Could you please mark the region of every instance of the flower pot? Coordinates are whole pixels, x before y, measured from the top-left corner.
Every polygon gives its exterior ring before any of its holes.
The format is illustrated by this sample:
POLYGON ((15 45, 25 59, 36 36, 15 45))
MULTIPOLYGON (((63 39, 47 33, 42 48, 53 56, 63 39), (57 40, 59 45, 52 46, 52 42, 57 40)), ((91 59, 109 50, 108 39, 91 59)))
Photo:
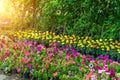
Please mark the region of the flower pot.
POLYGON ((52 79, 54 80, 60 80, 59 77, 55 77, 55 78, 52 79))
POLYGON ((39 78, 37 77, 33 77, 33 79, 31 80, 39 80, 39 78))
POLYGON ((25 72, 24 74, 23 72, 22 78, 25 79, 29 79, 30 77, 30 73, 29 72, 25 72))
POLYGON ((11 72, 13 74, 17 74, 17 70, 15 69, 11 69, 10 73, 11 72))

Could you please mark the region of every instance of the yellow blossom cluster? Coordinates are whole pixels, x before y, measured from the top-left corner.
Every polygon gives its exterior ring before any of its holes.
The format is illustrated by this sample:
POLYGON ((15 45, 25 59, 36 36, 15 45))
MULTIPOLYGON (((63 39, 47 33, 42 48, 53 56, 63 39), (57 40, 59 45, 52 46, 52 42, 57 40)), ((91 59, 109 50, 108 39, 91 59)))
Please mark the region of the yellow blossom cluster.
POLYGON ((63 45, 66 44, 74 44, 78 46, 79 47, 85 48, 100 49, 104 51, 117 50, 118 53, 120 53, 120 42, 116 40, 117 41, 113 41, 113 39, 109 38, 111 39, 99 39, 95 40, 90 37, 86 36, 85 37, 81 37, 73 35, 69 36, 71 35, 61 35, 63 34, 57 35, 53 32, 48 32, 50 31, 43 32, 36 30, 27 30, 25 31, 18 31, 9 33, 9 35, 16 37, 20 39, 33 39, 37 40, 48 41, 49 43, 56 42, 57 42, 63 45))

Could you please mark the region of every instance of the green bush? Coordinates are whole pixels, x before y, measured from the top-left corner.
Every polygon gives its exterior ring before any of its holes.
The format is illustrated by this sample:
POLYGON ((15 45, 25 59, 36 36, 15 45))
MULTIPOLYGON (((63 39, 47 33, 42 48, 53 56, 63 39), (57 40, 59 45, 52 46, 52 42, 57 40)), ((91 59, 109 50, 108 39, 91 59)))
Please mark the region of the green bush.
POLYGON ((46 30, 53 31, 57 33, 67 34, 71 35, 73 34, 81 36, 85 36, 86 35, 91 36, 94 38, 107 38, 120 39, 120 20, 120 1, 118 0, 96 0, 98 1, 92 0, 50 0, 46 2, 44 7, 43 8, 42 14, 40 22, 40 29, 46 30))

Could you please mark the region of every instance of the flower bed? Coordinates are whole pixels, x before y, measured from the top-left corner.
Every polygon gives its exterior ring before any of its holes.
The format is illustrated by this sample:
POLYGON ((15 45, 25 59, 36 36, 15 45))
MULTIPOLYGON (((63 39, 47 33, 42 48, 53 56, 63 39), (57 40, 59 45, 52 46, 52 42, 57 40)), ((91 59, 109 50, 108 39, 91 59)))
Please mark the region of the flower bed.
POLYGON ((6 41, 1 41, 0 46, 0 69, 6 74, 18 74, 20 78, 21 77, 26 79, 39 80, 86 80, 92 79, 90 80, 97 80, 97 79, 101 80, 101 78, 104 78, 106 80, 114 79, 115 80, 119 80, 120 78, 118 79, 120 72, 120 67, 119 69, 120 64, 117 62, 116 62, 109 58, 109 56, 105 55, 101 55, 97 58, 95 58, 89 55, 90 54, 84 55, 83 55, 74 48, 74 46, 70 45, 66 45, 62 46, 57 43, 52 43, 47 46, 47 47, 42 44, 38 43, 35 41, 24 41, 12 42, 11 44, 7 44, 6 41))
POLYGON ((21 31, 13 32, 9 33, 10 36, 14 36, 17 40, 35 40, 40 43, 44 43, 42 44, 47 45, 50 43, 52 43, 56 42, 63 46, 69 44, 74 46, 77 50, 78 51, 84 54, 89 54, 95 56, 93 57, 97 57, 102 54, 103 55, 109 55, 110 58, 119 62, 120 62, 120 42, 116 40, 110 39, 101 39, 95 40, 90 37, 86 36, 85 37, 81 37, 73 35, 69 36, 71 35, 56 35, 55 33, 47 31, 45 32, 43 32, 35 30, 27 30, 25 31, 21 31))

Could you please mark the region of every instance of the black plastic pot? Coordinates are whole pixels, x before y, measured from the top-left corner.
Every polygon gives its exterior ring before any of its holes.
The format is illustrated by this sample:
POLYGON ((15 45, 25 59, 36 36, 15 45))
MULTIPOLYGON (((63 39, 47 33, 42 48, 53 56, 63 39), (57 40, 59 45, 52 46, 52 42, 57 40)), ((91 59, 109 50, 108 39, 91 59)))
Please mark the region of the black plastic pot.
POLYGON ((15 74, 17 74, 18 73, 16 69, 11 69, 10 73, 15 74))
POLYGON ((53 78, 53 80, 60 80, 59 77, 55 77, 57 78, 53 78))
POLYGON ((39 80, 39 78, 37 77, 35 77, 31 80, 39 80))
POLYGON ((30 73, 29 72, 25 72, 24 74, 23 72, 22 78, 25 79, 30 79, 30 73))

